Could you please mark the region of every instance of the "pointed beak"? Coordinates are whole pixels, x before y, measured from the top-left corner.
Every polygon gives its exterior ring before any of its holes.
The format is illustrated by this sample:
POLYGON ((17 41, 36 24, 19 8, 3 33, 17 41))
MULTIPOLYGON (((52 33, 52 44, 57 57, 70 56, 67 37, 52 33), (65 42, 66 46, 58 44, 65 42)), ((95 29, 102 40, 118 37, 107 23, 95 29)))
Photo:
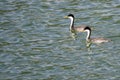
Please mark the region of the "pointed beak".
POLYGON ((68 16, 64 16, 64 18, 68 18, 68 16))

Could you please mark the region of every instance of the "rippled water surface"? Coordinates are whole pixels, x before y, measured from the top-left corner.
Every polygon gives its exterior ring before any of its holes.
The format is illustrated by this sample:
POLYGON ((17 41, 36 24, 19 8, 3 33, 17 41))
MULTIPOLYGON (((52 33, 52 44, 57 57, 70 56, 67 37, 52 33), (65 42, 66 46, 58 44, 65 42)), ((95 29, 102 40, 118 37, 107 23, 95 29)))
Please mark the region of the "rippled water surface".
POLYGON ((120 0, 0 0, 0 80, 119 80, 120 78, 120 0), (92 37, 103 37, 110 38, 111 42, 98 45, 92 44, 90 50, 86 49, 85 41, 86 33, 78 33, 75 41, 71 36, 69 29, 70 20, 62 18, 70 13, 73 13, 75 16, 75 25, 85 24, 88 25, 93 26, 94 29, 92 33, 92 37))

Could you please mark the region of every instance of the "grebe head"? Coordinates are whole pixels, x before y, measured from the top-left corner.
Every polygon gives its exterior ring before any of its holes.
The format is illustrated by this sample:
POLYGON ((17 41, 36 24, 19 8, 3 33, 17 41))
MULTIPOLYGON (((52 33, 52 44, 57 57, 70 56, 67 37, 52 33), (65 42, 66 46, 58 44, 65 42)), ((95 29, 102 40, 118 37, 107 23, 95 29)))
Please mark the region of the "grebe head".
POLYGON ((87 27, 84 28, 85 33, 87 31, 91 31, 91 28, 87 26, 87 27))
POLYGON ((74 28, 74 15, 72 14, 69 14, 63 18, 69 18, 71 21, 70 26, 70 30, 73 30, 74 28))
POLYGON ((69 14, 68 16, 67 14, 68 18, 70 17, 74 18, 74 15, 73 14, 69 14))
POLYGON ((73 19, 74 17, 74 15, 72 14, 69 14, 63 18, 68 18, 73 19))
POLYGON ((87 27, 84 28, 84 32, 88 32, 87 33, 86 41, 89 42, 91 34, 91 28, 87 26, 87 27))

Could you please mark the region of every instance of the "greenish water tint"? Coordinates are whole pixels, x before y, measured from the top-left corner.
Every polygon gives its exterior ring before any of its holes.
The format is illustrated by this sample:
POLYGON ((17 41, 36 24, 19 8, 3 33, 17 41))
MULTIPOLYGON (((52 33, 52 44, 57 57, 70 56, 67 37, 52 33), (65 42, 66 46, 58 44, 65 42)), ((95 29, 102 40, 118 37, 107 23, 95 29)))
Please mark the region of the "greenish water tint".
POLYGON ((0 3, 0 80, 119 80, 120 78, 120 0, 88 0, 90 1, 84 0, 45 0, 1 0, 0 3), (84 24, 94 26, 95 30, 91 33, 93 37, 104 37, 108 38, 112 40, 111 42, 99 45, 91 44, 91 50, 88 51, 85 45, 85 41, 86 33, 77 33, 77 39, 75 40, 71 37, 69 29, 70 20, 62 18, 70 13, 73 13, 76 17, 75 21, 75 25, 84 24))

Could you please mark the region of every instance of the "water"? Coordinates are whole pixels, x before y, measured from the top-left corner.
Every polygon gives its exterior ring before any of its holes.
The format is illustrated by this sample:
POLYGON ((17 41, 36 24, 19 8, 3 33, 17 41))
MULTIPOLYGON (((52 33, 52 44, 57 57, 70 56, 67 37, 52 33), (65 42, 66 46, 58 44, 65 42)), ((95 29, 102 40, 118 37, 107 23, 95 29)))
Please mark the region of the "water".
POLYGON ((120 78, 120 17, 120 0, 89 0, 90 1, 84 0, 28 0, 1 0, 0 3, 0 80, 119 80, 120 78), (73 13, 76 17, 75 21, 75 25, 84 24, 89 25, 94 27, 96 29, 92 33, 92 37, 104 37, 108 38, 112 40, 111 42, 99 45, 92 44, 91 49, 92 50, 88 50, 85 45, 85 39, 86 33, 78 33, 75 41, 71 36, 69 29, 70 20, 62 18, 70 13, 73 13))

